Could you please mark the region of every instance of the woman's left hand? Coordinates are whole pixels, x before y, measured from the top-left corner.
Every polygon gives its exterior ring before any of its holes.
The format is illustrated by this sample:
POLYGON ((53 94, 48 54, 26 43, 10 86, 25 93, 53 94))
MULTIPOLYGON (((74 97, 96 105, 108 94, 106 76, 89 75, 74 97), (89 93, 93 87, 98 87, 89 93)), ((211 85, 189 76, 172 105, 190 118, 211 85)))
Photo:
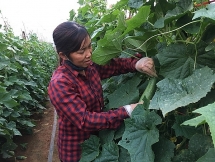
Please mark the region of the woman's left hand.
POLYGON ((148 57, 143 57, 145 58, 142 58, 136 62, 135 66, 136 70, 142 73, 144 73, 152 77, 157 77, 156 71, 155 68, 153 59, 148 57))

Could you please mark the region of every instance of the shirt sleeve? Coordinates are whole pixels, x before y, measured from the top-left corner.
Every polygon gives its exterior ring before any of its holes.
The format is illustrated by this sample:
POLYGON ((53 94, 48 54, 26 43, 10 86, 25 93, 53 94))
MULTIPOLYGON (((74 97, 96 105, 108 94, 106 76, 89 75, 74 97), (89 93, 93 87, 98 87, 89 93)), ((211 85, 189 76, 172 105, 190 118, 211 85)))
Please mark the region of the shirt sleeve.
MULTIPOLYGON (((117 58, 113 59, 106 65, 97 65, 97 69, 101 78, 101 79, 105 79, 111 77, 111 76, 115 76, 120 74, 124 74, 130 72, 135 72, 137 71, 135 67, 136 62, 140 59, 136 58, 132 57, 133 58, 117 58)), ((135 55, 138 57, 140 57, 140 54, 135 55)))
POLYGON ((81 98, 76 89, 75 85, 73 85, 64 79, 57 79, 55 80, 51 80, 48 90, 49 97, 57 112, 61 117, 65 118, 74 125, 80 129, 86 131, 97 131, 103 129, 114 129, 118 127, 123 121, 124 119, 129 117, 128 113, 127 112, 124 107, 119 107, 118 109, 107 111, 109 112, 91 112, 87 110, 87 106, 83 100, 81 98))

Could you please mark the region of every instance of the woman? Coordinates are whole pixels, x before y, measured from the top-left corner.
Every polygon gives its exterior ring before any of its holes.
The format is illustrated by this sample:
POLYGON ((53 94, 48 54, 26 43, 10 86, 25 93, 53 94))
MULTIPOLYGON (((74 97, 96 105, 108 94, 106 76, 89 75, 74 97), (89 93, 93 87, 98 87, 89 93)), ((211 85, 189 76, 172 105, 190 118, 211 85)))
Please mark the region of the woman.
POLYGON ((48 93, 51 101, 55 108, 58 115, 59 130, 58 137, 58 148, 60 160, 64 162, 76 162, 80 160, 81 154, 81 148, 80 144, 90 137, 91 134, 95 134, 102 129, 115 129, 120 126, 124 119, 128 118, 138 103, 119 107, 118 109, 107 111, 109 112, 101 112, 104 105, 102 88, 101 84, 101 80, 112 76, 132 72, 140 71, 152 76, 156 76, 153 60, 150 58, 143 58, 139 60, 134 58, 119 58, 111 60, 110 64, 102 66, 96 64, 91 61, 92 51, 90 36, 85 28, 77 23, 68 21, 62 23, 56 27, 53 33, 53 38, 56 48, 58 54, 61 59, 61 64, 54 72, 48 88, 48 93))

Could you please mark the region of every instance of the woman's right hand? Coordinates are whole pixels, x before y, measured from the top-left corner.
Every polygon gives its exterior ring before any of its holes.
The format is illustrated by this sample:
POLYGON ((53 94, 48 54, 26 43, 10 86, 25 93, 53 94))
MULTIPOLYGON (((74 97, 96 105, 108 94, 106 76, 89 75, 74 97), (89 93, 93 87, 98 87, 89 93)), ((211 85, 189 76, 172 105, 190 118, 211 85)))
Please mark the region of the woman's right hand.
POLYGON ((128 105, 125 105, 124 107, 128 113, 130 117, 132 112, 134 110, 138 104, 143 104, 143 101, 140 102, 128 105))
POLYGON ((139 103, 130 104, 132 111, 135 109, 138 104, 143 104, 143 102, 137 102, 139 103))

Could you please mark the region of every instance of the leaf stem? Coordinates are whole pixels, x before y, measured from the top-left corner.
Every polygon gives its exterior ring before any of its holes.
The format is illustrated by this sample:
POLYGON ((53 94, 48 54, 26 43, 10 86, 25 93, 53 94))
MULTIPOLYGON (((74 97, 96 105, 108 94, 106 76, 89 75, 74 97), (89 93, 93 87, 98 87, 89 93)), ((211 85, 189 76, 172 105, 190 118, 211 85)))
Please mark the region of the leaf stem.
MULTIPOLYGON (((138 47, 132 50, 136 50, 139 49, 147 42, 151 39, 158 36, 170 33, 178 30, 184 27, 193 23, 199 22, 203 20, 195 20, 197 21, 193 21, 181 26, 181 27, 174 29, 169 31, 154 35, 155 36, 152 36, 146 40, 146 41, 142 43, 143 44, 138 47)), ((123 39, 123 41, 128 38, 129 37, 127 37, 123 39)))
POLYGON ((124 53, 132 57, 139 59, 137 56, 136 58, 136 56, 124 51, 121 51, 124 53))

